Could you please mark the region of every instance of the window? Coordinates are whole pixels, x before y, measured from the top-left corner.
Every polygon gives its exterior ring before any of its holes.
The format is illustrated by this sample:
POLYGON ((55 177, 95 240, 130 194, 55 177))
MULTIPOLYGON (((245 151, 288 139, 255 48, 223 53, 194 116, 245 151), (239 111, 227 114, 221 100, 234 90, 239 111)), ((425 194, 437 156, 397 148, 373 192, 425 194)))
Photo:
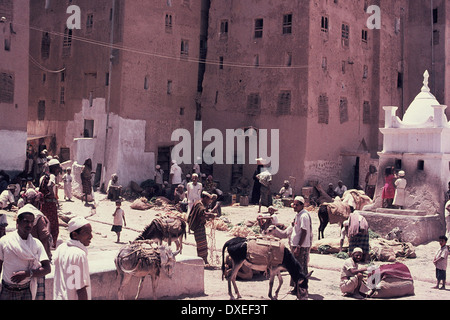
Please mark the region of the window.
POLYGON ((322 57, 322 68, 325 72, 327 69, 327 57, 322 57))
POLYGON ((261 101, 259 93, 253 93, 249 95, 247 99, 247 114, 253 116, 259 115, 261 110, 261 101))
POLYGON ((318 123, 321 124, 328 124, 329 122, 329 111, 328 98, 326 94, 323 94, 319 96, 318 103, 318 123))
POLYGON ((62 72, 61 73, 60 78, 60 82, 65 82, 66 74, 66 72, 64 71, 62 72))
POLYGON ((0 72, 0 103, 4 103, 13 104, 14 102, 14 88, 15 86, 14 75, 9 73, 4 72, 0 72))
POLYGON ((109 86, 110 78, 110 74, 108 71, 105 75, 105 86, 109 86))
POLYGON ((419 160, 417 164, 417 170, 422 171, 424 171, 424 160, 419 160))
POLYGON ((84 120, 84 129, 83 134, 84 138, 93 138, 94 134, 94 120, 84 120))
POLYGON ((73 32, 72 29, 65 28, 63 42, 63 56, 70 56, 71 50, 72 40, 72 36, 73 32))
POLYGON ((144 90, 148 90, 149 88, 149 76, 146 76, 144 80, 144 90))
POLYGON ((321 19, 321 31, 327 33, 328 31, 328 17, 326 16, 322 16, 321 19))
POLYGON ((165 17, 165 28, 166 32, 171 32, 172 30, 172 25, 173 27, 172 22, 173 22, 172 19, 172 15, 170 14, 166 14, 165 17))
POLYGON ((60 105, 64 105, 65 103, 65 87, 63 86, 61 86, 60 93, 60 105))
POLYGON ((168 95, 172 94, 172 80, 168 80, 167 83, 167 93, 168 95))
POLYGON ((403 74, 400 72, 398 72, 397 84, 397 88, 403 88, 403 74))
POLYGON ((363 79, 367 79, 368 77, 368 66, 366 65, 364 65, 363 70, 363 79))
POLYGON ((343 97, 341 97, 340 100, 339 109, 340 119, 340 123, 342 124, 348 121, 348 103, 347 98, 343 97))
POLYGON ((439 23, 438 22, 438 8, 434 8, 436 9, 433 9, 433 24, 439 23))
POLYGON ((255 19, 254 37, 257 38, 262 38, 263 34, 263 19, 255 19))
POLYGON ((4 50, 6 51, 10 51, 11 49, 11 40, 10 35, 9 37, 5 37, 4 42, 4 50))
POLYGON ((181 57, 188 57, 189 53, 189 41, 187 40, 183 40, 182 38, 181 43, 181 57))
POLYGON ((278 116, 285 115, 289 115, 291 111, 291 91, 281 91, 278 97, 277 108, 277 114, 278 116))
POLYGON ((43 59, 47 59, 49 58, 50 50, 50 37, 48 32, 44 32, 42 37, 41 44, 41 58, 43 59))
POLYGON ((45 100, 40 100, 38 104, 38 112, 37 116, 39 121, 41 121, 45 119, 45 100))
POLYGON ((341 68, 342 74, 345 74, 346 72, 346 62, 344 59, 341 64, 341 68))
POLYGON ((369 124, 371 123, 370 106, 370 105, 369 101, 364 101, 363 106, 363 124, 369 124))
POLYGON ((395 159, 394 166, 395 169, 400 170, 402 169, 402 160, 400 159, 395 159))
POLYGON ((342 25, 341 32, 342 30, 341 35, 342 44, 344 47, 348 47, 349 45, 349 25, 348 25, 344 23, 342 25))
POLYGON ((259 56, 257 53, 254 57, 254 67, 257 67, 255 68, 259 67, 259 56))
POLYGON ((433 45, 438 45, 440 41, 440 34, 439 30, 433 30, 433 45))
POLYGON ((222 20, 220 24, 220 37, 222 38, 226 38, 228 35, 228 20, 222 20))
POLYGON ((91 13, 87 15, 87 19, 86 24, 87 31, 91 31, 93 27, 94 20, 92 19, 94 19, 94 15, 91 13))
POLYGON ((289 67, 292 66, 292 54, 291 52, 287 52, 285 56, 285 65, 289 67))
POLYGON ((362 32, 362 41, 363 43, 367 43, 368 41, 368 31, 363 29, 362 32))
POLYGON ((285 34, 292 34, 292 14, 286 14, 284 15, 283 16, 283 24, 282 33, 285 34))
POLYGON ((222 70, 223 70, 224 64, 223 66, 224 61, 224 57, 222 56, 220 56, 219 59, 219 69, 222 70))

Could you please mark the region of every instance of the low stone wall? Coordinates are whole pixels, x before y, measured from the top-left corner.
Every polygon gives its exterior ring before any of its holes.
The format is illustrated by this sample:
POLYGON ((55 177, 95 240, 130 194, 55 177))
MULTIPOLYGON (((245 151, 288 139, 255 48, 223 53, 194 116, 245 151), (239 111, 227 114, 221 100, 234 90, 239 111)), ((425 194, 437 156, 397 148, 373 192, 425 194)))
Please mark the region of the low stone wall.
POLYGON ((402 214, 386 213, 366 211, 358 211, 361 215, 365 217, 368 222, 370 229, 384 238, 393 228, 398 227, 402 232, 402 241, 411 243, 416 246, 437 240, 439 236, 445 234, 445 226, 443 223, 442 218, 439 214, 429 215, 414 215, 402 214))
MULTIPOLYGON (((204 263, 201 258, 188 256, 178 255, 176 258, 176 264, 174 268, 174 274, 170 280, 162 270, 159 278, 156 290, 156 299, 164 298, 167 299, 188 296, 199 296, 204 294, 204 263)), ((91 276, 92 296, 92 300, 118 300, 117 293, 119 287, 120 279, 116 274, 116 268, 114 262, 115 253, 107 252, 102 258, 98 257, 89 260, 89 265, 91 276)), ((125 300, 133 300, 136 296, 140 278, 133 278, 124 290, 125 300)), ((145 300, 149 300, 153 299, 152 284, 151 277, 146 277, 140 294, 139 299, 145 300)), ((52 269, 52 273, 46 277, 46 300, 53 300, 53 281, 54 275, 52 269)))

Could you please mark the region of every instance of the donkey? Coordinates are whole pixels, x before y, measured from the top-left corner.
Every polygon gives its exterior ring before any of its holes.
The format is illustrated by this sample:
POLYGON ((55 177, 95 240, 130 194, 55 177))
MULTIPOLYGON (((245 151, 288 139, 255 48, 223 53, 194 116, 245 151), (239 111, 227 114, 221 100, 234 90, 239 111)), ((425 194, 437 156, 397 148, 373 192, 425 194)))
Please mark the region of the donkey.
POLYGON ((138 289, 135 299, 136 301, 139 297, 145 276, 150 275, 152 280, 152 287, 153 299, 156 300, 156 290, 161 268, 170 279, 172 277, 175 263, 175 257, 180 251, 173 252, 167 245, 159 245, 155 242, 147 240, 141 241, 134 241, 122 247, 115 259, 116 270, 118 275, 120 275, 120 283, 118 291, 118 300, 124 300, 124 296, 123 289, 129 282, 133 276, 140 278, 138 289))
MULTIPOLYGON (((283 282, 281 271, 284 267, 288 271, 296 285, 297 290, 296 295, 299 300, 305 300, 308 296, 308 280, 313 272, 311 272, 305 275, 301 272, 301 267, 299 263, 295 258, 288 248, 284 248, 282 264, 274 265, 268 265, 264 267, 269 270, 270 279, 269 282, 269 293, 268 295, 271 300, 277 300, 279 292, 283 282), (273 284, 276 275, 279 281, 279 285, 275 292, 275 296, 272 295, 273 284)), ((224 245, 222 251, 222 281, 226 277, 224 257, 226 248, 232 260, 232 268, 231 272, 228 276, 228 292, 231 300, 235 299, 232 292, 231 284, 233 284, 237 299, 242 298, 236 284, 236 277, 239 270, 245 262, 246 262, 253 266, 252 261, 249 261, 247 257, 247 238, 237 237, 227 241, 224 245)))
POLYGON ((162 244, 163 240, 167 242, 170 247, 173 239, 176 244, 176 250, 182 253, 183 243, 183 235, 186 240, 187 235, 186 228, 186 221, 179 217, 171 217, 165 216, 155 218, 150 224, 146 226, 142 232, 135 240, 157 240, 160 245, 162 244))

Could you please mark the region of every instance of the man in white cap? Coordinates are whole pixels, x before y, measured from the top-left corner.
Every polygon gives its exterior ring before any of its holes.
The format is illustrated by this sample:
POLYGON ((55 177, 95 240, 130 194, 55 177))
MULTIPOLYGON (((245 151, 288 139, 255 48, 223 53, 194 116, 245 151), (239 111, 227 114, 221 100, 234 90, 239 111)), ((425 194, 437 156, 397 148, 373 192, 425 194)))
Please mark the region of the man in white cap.
POLYGON ((45 297, 45 293, 38 289, 38 278, 42 278, 51 272, 50 262, 43 245, 40 241, 32 237, 31 233, 35 217, 30 205, 24 207, 19 210, 17 218, 17 230, 8 234, 0 239, 0 273, 2 273, 2 290, 0 294, 0 300, 40 300, 45 297))
POLYGON ((308 270, 309 254, 312 242, 312 223, 311 218, 308 212, 304 208, 305 199, 301 196, 296 196, 292 205, 296 215, 294 219, 293 224, 292 232, 290 238, 290 246, 293 253, 295 257, 301 265, 301 270, 304 275, 308 274, 308 270))
POLYGON ((346 259, 343 266, 341 270, 341 275, 340 286, 341 292, 345 295, 350 295, 359 298, 361 297, 360 292, 365 293, 369 291, 365 287, 363 283, 363 273, 369 268, 365 267, 361 267, 358 265, 361 261, 363 256, 363 250, 357 246, 353 250, 350 258, 346 259))
POLYGON ((70 240, 60 245, 55 252, 54 257, 55 272, 54 281, 53 296, 55 300, 91 300, 91 286, 89 268, 87 256, 88 252, 87 248, 92 238, 92 228, 88 221, 82 217, 76 217, 69 220, 68 227, 70 235, 70 240))

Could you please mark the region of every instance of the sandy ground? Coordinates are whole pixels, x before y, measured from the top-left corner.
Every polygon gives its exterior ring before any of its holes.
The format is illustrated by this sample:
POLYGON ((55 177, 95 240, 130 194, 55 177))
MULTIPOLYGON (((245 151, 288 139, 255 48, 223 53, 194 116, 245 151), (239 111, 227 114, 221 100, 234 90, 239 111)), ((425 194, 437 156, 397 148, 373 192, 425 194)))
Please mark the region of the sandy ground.
MULTIPOLYGON (((143 229, 157 214, 165 211, 162 207, 157 207, 144 211, 130 209, 131 202, 125 201, 122 206, 125 212, 127 224, 121 235, 121 243, 116 243, 116 234, 111 231, 115 203, 105 199, 106 195, 95 193, 97 205, 95 211, 91 207, 87 207, 79 200, 74 198, 72 202, 60 200, 61 214, 86 216, 91 221, 94 236, 89 247, 89 258, 91 262, 102 257, 106 252, 117 251, 126 243, 135 239, 143 229)), ((441 300, 450 298, 450 290, 438 290, 430 288, 435 285, 435 270, 432 261, 434 254, 439 247, 438 241, 416 247, 417 259, 403 259, 397 260, 406 264, 410 269, 415 281, 415 295, 398 299, 400 300, 441 300)), ((309 283, 309 299, 316 300, 355 300, 341 295, 339 287, 340 270, 344 261, 332 255, 311 254, 309 269, 314 271, 309 283)), ((222 281, 220 266, 221 262, 221 250, 224 243, 233 237, 226 231, 215 231, 215 254, 209 257, 211 264, 214 268, 205 269, 205 292, 203 296, 189 297, 183 297, 182 300, 229 300, 226 281, 222 281)), ((268 299, 268 280, 263 275, 254 277, 251 281, 238 281, 238 286, 243 299, 259 300, 268 299)), ((256 220, 258 206, 243 207, 235 206, 229 206, 222 209, 223 215, 227 217, 233 225, 250 220, 256 220)), ((279 293, 279 300, 295 300, 295 296, 289 294, 289 276, 286 271, 283 275, 284 282, 279 293)), ((195 241, 193 235, 189 234, 184 242, 183 255, 196 256, 195 241)), ((281 208, 279 212, 280 223, 290 224, 294 215, 292 208, 281 208)), ((339 232, 337 225, 328 225, 324 236, 338 238, 339 232)), ((61 226, 58 244, 68 239, 67 227, 61 226)), ((315 240, 319 223, 316 212, 311 212, 315 240)), ((14 213, 8 213, 9 231, 15 228, 14 213)), ((62 190, 60 190, 60 199, 64 199, 62 190)), ((208 238, 209 245, 214 244, 208 238)), ((274 286, 278 285, 277 279, 274 286)), ((208 235, 211 230, 207 229, 208 235)))

